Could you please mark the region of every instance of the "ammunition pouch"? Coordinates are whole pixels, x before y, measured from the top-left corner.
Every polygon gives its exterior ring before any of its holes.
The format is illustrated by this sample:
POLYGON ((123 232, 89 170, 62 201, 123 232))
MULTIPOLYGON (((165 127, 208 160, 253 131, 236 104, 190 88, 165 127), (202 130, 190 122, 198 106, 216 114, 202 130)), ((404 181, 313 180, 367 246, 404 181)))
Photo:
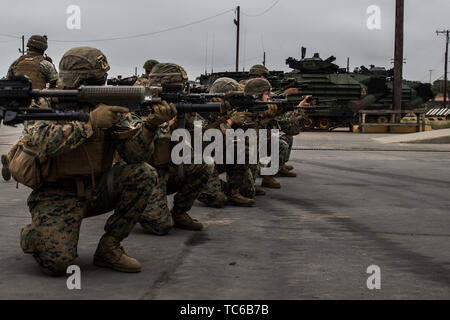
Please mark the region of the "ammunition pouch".
POLYGON ((171 164, 171 151, 173 145, 171 139, 171 133, 169 127, 159 128, 154 139, 154 150, 149 161, 152 166, 159 167, 171 164))
POLYGON ((13 145, 8 154, 9 168, 12 176, 17 182, 33 189, 38 188, 42 183, 42 177, 48 175, 49 167, 45 157, 43 157, 35 146, 31 144, 31 138, 29 135, 25 135, 24 137, 13 145))
POLYGON ((77 188, 77 193, 79 197, 89 197, 90 193, 85 186, 85 181, 90 179, 94 188, 96 183, 95 179, 111 169, 115 149, 113 143, 110 139, 106 140, 102 131, 99 131, 96 135, 77 148, 73 150, 54 157, 48 158, 44 157, 40 152, 31 142, 31 137, 27 134, 20 140, 14 144, 8 154, 9 168, 11 174, 16 181, 33 189, 36 189, 44 183, 55 183, 66 180, 75 180, 77 188))

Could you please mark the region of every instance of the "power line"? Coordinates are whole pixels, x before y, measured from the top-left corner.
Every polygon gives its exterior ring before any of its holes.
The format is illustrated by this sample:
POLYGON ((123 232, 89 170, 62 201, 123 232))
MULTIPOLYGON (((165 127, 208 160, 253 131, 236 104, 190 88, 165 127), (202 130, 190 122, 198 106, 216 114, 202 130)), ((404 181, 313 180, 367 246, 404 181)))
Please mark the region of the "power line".
POLYGON ((276 0, 272 5, 262 12, 258 14, 252 15, 251 15, 245 13, 241 13, 244 15, 248 17, 252 17, 252 18, 261 16, 268 12, 269 11, 278 4, 281 0, 276 0))
POLYGON ((49 41, 55 42, 68 43, 91 42, 113 41, 118 40, 130 39, 144 37, 158 34, 175 30, 180 29, 187 27, 207 21, 226 14, 230 12, 234 11, 234 9, 230 9, 212 16, 207 17, 196 21, 185 24, 172 27, 157 31, 139 34, 127 36, 114 37, 108 38, 99 39, 81 40, 61 40, 49 39, 49 41))

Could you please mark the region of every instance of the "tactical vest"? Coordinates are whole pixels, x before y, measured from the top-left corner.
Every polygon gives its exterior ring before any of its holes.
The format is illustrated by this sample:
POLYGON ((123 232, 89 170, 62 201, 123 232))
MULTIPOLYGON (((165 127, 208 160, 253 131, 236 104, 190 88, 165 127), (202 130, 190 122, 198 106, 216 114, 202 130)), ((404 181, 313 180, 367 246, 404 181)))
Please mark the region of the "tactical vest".
POLYGON ((77 184, 78 194, 84 196, 84 181, 90 178, 92 186, 95 186, 95 179, 110 170, 112 166, 115 150, 114 144, 111 139, 105 139, 105 134, 103 130, 98 130, 95 134, 84 143, 77 148, 73 150, 48 159, 48 163, 45 172, 42 173, 43 177, 43 182, 57 182, 63 180, 75 180, 77 184))
POLYGON ((46 81, 40 71, 40 64, 45 58, 41 55, 33 56, 25 55, 20 57, 15 70, 15 75, 26 75, 31 79, 32 83, 32 89, 42 89, 46 88, 46 81))

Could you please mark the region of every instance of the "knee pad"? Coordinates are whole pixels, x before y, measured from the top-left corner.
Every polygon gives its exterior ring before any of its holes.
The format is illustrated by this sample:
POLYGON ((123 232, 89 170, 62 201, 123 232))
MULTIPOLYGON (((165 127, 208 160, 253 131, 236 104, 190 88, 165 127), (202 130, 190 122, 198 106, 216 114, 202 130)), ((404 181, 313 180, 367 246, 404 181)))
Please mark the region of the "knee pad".
POLYGON ((27 226, 21 229, 20 242, 21 247, 24 253, 38 253, 43 251, 44 250, 44 246, 42 243, 42 237, 41 233, 36 230, 31 226, 33 225, 27 225, 27 226))
POLYGON ((52 257, 53 254, 49 254, 49 252, 43 252, 41 253, 34 253, 33 256, 41 268, 41 269, 45 274, 53 276, 60 276, 65 274, 67 269, 74 261, 75 257, 66 257, 62 256, 56 257, 52 257))

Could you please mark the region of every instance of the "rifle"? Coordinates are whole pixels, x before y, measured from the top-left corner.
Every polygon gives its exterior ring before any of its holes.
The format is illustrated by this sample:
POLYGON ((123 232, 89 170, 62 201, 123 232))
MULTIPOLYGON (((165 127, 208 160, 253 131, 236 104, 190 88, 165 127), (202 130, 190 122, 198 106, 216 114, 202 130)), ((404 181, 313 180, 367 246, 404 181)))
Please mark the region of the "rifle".
MULTIPOLYGON (((271 99, 278 100, 287 100, 294 103, 295 102, 298 104, 306 98, 305 96, 301 96, 300 98, 296 98, 299 96, 295 95, 286 95, 285 93, 282 93, 278 94, 272 94, 270 95, 271 99), (291 97, 294 96, 294 98, 291 97)), ((315 105, 319 104, 319 99, 320 98, 311 96, 305 101, 309 104, 311 104, 315 105)))
MULTIPOLYGON (((220 98, 228 102, 234 107, 242 111, 255 112, 265 111, 268 109, 267 105, 273 104, 277 105, 279 110, 283 110, 284 112, 291 111, 298 109, 298 103, 301 101, 293 100, 277 100, 265 102, 257 101, 257 97, 253 95, 246 95, 239 93, 224 94, 220 93, 208 94, 210 93, 188 93, 182 90, 182 86, 176 85, 163 85, 160 87, 148 87, 147 89, 150 93, 149 95, 153 101, 159 101, 163 100, 168 102, 179 103, 206 104, 214 98, 220 98)), ((211 110, 203 109, 208 112, 221 112, 218 110, 211 110)), ((203 110, 199 111, 191 111, 201 113, 203 110)))
POLYGON ((89 119, 89 115, 81 112, 55 110, 48 108, 29 108, 30 105, 33 99, 50 95, 40 94, 43 91, 53 92, 53 90, 32 90, 31 81, 27 76, 17 76, 6 80, 0 80, 0 124, 3 120, 3 124, 13 126, 28 120, 54 120, 77 121, 87 122, 89 119))
POLYGON ((170 85, 162 84, 161 86, 143 87, 131 87, 134 88, 144 88, 146 98, 145 103, 141 106, 140 110, 135 110, 137 115, 144 116, 150 112, 151 104, 163 101, 170 103, 174 103, 177 109, 179 127, 184 128, 185 124, 185 119, 184 115, 187 113, 192 113, 207 114, 215 112, 218 113, 222 112, 221 103, 210 102, 211 98, 207 98, 207 94, 195 93, 189 93, 189 89, 184 85, 170 85))
MULTIPOLYGON (((131 112, 146 110, 151 111, 151 105, 160 102, 160 100, 152 98, 146 88, 141 86, 82 86, 78 89, 66 90, 38 90, 32 89, 30 80, 25 76, 20 76, 7 80, 0 80, 0 119, 4 119, 4 123, 10 125, 23 122, 25 120, 49 120, 88 121, 90 116, 86 113, 67 111, 68 110, 79 110, 87 105, 95 106, 100 103, 112 105, 128 107, 131 112), (52 109, 46 109, 28 108, 33 99, 42 98, 52 98, 52 109)), ((221 103, 197 103, 183 100, 173 101, 180 115, 191 112, 221 112, 221 103)))

